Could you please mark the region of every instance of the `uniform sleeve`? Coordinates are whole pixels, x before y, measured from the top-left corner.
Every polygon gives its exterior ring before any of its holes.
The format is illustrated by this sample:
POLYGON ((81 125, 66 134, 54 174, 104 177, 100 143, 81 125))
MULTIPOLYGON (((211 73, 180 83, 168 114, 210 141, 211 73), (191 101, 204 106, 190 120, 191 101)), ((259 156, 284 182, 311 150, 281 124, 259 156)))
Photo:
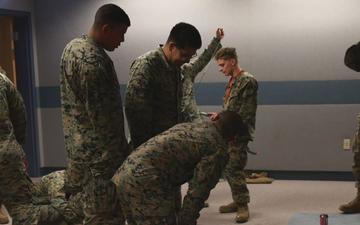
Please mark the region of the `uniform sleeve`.
MULTIPOLYGON (((106 155, 101 155, 105 152, 110 151, 109 149, 104 149, 104 145, 108 147, 109 143, 113 143, 114 139, 125 139, 125 137, 120 136, 120 135, 124 125, 123 120, 123 112, 119 84, 108 72, 101 62, 95 63, 82 63, 80 70, 80 98, 85 106, 87 117, 81 118, 80 114, 77 120, 89 119, 90 127, 94 132, 86 132, 90 141, 89 143, 97 143, 86 146, 91 149, 95 153, 100 155, 93 155, 94 161, 92 162, 102 161, 102 157, 109 157, 106 155)), ((116 153, 123 154, 124 159, 128 153, 128 149, 122 149, 122 147, 127 148, 127 146, 119 146, 116 153)))
POLYGON ((222 149, 214 154, 203 158, 198 164, 195 170, 194 175, 192 179, 189 183, 188 191, 184 198, 182 207, 179 214, 179 225, 196 225, 196 221, 200 216, 199 212, 204 206, 204 202, 208 197, 211 190, 215 187, 228 160, 227 156, 224 149, 222 149))
POLYGON ((125 110, 131 136, 132 143, 135 148, 150 138, 152 133, 152 119, 153 115, 152 108, 152 104, 153 95, 151 85, 151 78, 153 75, 151 71, 147 62, 137 59, 132 65, 130 69, 130 79, 128 83, 126 94, 125 105, 125 110))
POLYGON ((243 119, 244 123, 248 125, 250 129, 250 133, 252 133, 252 129, 255 127, 254 120, 256 115, 257 103, 257 97, 258 85, 256 80, 252 78, 247 78, 242 82, 236 82, 236 83, 232 90, 226 107, 225 108, 226 110, 233 111, 237 112, 243 119))
POLYGON ((109 77, 105 68, 99 64, 94 64, 84 63, 81 67, 81 78, 81 82, 80 86, 82 90, 80 93, 85 105, 87 113, 91 121, 94 130, 100 131, 95 133, 100 133, 102 127, 103 129, 107 125, 108 117, 104 116, 107 113, 111 113, 114 108, 115 104, 122 104, 118 102, 113 102, 114 99, 109 98, 109 89, 114 87, 109 86, 110 84, 106 79, 109 77))
POLYGON ((190 63, 184 65, 182 69, 183 71, 184 76, 190 76, 193 81, 197 75, 204 69, 211 59, 215 54, 221 47, 220 39, 218 38, 213 38, 211 42, 208 46, 196 60, 190 63))
POLYGON ((25 144, 26 136, 26 115, 25 108, 21 94, 17 91, 14 85, 9 81, 10 86, 9 84, 8 100, 10 119, 13 125, 15 137, 19 144, 23 145, 25 144))

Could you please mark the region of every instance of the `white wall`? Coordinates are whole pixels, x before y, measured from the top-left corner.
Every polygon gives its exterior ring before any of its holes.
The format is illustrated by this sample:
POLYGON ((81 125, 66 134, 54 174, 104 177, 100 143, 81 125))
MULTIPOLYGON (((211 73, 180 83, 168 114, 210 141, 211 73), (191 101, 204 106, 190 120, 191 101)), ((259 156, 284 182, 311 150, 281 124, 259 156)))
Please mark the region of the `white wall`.
MULTIPOLYGON (((172 26, 180 21, 189 22, 198 28, 203 38, 203 47, 209 42, 217 27, 223 27, 225 31, 223 45, 237 48, 241 66, 255 75, 259 81, 342 80, 359 79, 360 75, 346 68, 343 64, 343 56, 346 48, 360 40, 360 1, 356 0, 241 0, 184 0, 180 1, 170 0, 124 0, 104 1, 94 0, 60 1, 38 0, 35 3, 39 69, 39 86, 59 86, 59 59, 65 44, 88 31, 93 21, 94 14, 98 7, 105 3, 115 3, 122 7, 130 16, 132 25, 127 32, 125 43, 111 55, 115 64, 120 83, 126 83, 128 79, 128 69, 133 59, 147 51, 156 48, 160 43, 164 43, 172 26)), ((351 153, 341 151, 340 144, 343 138, 351 136, 354 129, 355 119, 355 112, 360 111, 360 105, 336 105, 260 106, 258 112, 257 132, 254 145, 256 150, 266 151, 258 157, 250 157, 249 168, 296 170, 330 170, 341 171, 350 170, 351 153), (336 129, 329 129, 334 120, 341 125, 336 129), (315 130, 304 125, 314 126, 314 120, 319 123, 315 130), (294 136, 299 137, 298 143, 294 143, 294 136), (299 154, 305 154, 306 158, 298 158, 299 154), (291 122, 283 119, 292 118, 291 122)), ((63 139, 57 138, 46 142, 46 156, 42 166, 60 165, 64 160, 63 139)), ((56 135, 61 135, 60 108, 42 110, 46 113, 43 132, 51 132, 56 135)), ((206 70, 203 82, 226 82, 225 78, 218 73, 213 62, 206 70)), ((210 110, 218 108, 213 106, 203 106, 210 110)))

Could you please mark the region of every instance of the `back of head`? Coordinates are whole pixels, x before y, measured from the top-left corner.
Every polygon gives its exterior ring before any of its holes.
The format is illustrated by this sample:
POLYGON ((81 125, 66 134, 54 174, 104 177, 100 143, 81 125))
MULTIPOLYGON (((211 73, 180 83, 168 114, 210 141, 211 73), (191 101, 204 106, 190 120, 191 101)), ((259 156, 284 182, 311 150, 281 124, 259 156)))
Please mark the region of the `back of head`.
POLYGON ((115 25, 123 24, 129 27, 130 25, 130 19, 126 12, 118 6, 114 4, 105 4, 98 9, 95 15, 94 27, 100 27, 105 24, 114 25, 115 25))
POLYGON ((216 122, 222 133, 223 137, 228 138, 226 139, 233 138, 234 136, 238 136, 240 137, 249 135, 248 127, 247 126, 243 121, 240 115, 239 116, 236 112, 228 111, 221 111, 223 112, 219 113, 219 118, 216 122))
POLYGON ((360 72, 360 41, 357 45, 353 45, 349 48, 347 50, 345 54, 344 62, 346 66, 353 70, 357 72, 360 72))
POLYGON ((215 56, 215 60, 224 59, 224 60, 235 59, 237 63, 238 59, 237 55, 236 50, 235 48, 225 47, 226 48, 222 48, 218 50, 215 56))
POLYGON ((190 48, 197 49, 201 48, 202 43, 201 38, 201 36, 198 30, 192 25, 187 23, 182 22, 177 24, 172 28, 172 29, 168 38, 167 43, 171 42, 170 41, 175 43, 177 47, 181 49, 190 48))

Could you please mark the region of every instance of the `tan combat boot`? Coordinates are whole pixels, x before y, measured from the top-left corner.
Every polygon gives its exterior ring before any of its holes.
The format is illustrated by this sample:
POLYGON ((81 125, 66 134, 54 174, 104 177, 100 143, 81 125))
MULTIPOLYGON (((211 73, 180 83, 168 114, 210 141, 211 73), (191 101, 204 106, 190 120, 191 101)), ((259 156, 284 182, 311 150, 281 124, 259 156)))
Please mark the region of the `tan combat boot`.
POLYGON ((248 206, 249 205, 246 204, 238 206, 237 213, 235 219, 236 222, 239 223, 244 223, 248 221, 249 219, 249 211, 248 206))
POLYGON ((238 208, 238 205, 234 202, 228 204, 227 205, 223 205, 219 207, 219 212, 222 213, 230 213, 237 212, 238 208))
POLYGON ((5 224, 9 223, 9 220, 8 215, 7 217, 1 208, 1 204, 0 206, 0 224, 5 224))
POLYGON ((357 195, 355 199, 348 203, 340 206, 339 209, 341 211, 344 213, 360 213, 360 188, 358 188, 357 195))

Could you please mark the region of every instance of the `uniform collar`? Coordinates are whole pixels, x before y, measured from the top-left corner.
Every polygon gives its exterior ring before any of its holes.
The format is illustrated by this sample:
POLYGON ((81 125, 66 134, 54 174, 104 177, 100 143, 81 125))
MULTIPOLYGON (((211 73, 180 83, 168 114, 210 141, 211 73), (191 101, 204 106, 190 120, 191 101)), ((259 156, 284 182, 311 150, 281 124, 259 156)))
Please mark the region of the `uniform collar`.
POLYGON ((157 52, 159 52, 163 62, 166 67, 170 70, 180 70, 180 68, 173 66, 170 64, 169 63, 166 58, 166 57, 162 48, 163 46, 163 44, 160 44, 157 50, 159 51, 157 52))

